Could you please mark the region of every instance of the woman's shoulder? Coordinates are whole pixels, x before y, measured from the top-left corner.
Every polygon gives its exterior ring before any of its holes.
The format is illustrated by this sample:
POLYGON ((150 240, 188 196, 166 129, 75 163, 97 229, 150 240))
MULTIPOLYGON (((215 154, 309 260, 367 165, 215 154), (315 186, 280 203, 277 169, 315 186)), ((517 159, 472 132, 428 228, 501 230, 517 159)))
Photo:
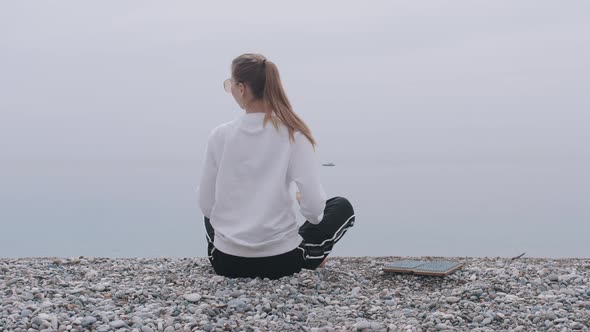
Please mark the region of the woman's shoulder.
POLYGON ((231 130, 238 125, 238 119, 233 119, 233 120, 222 123, 213 128, 210 134, 211 137, 217 137, 225 135, 229 131, 231 130))

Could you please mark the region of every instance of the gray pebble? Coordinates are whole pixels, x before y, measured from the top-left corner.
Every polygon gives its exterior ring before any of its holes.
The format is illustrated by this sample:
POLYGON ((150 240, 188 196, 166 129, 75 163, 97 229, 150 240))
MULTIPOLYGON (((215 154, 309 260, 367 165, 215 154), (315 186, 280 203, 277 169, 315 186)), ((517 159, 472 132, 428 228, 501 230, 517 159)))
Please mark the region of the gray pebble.
POLYGON ((362 322, 358 322, 355 326, 356 326, 356 330, 361 331, 359 330, 368 329, 371 327, 371 323, 367 321, 360 321, 362 322))
POLYGON ((111 330, 111 328, 107 325, 102 325, 97 328, 97 331, 100 332, 106 332, 111 330))
POLYGON ((450 296, 446 298, 446 301, 449 303, 456 303, 460 301, 461 299, 458 297, 454 296, 450 296))
POLYGON ((586 328, 586 326, 578 322, 575 322, 570 325, 570 327, 571 329, 576 330, 581 330, 586 328))
POLYGON ((196 302, 200 301, 201 297, 201 295, 193 293, 189 294, 185 294, 184 296, 184 299, 190 302, 196 302))
POLYGON ((227 303, 228 307, 241 308, 245 307, 246 305, 247 304, 243 301, 236 299, 232 300, 231 300, 227 303))
POLYGON ((116 320, 109 323, 109 325, 110 327, 115 328, 117 329, 122 327, 126 325, 124 321, 120 320, 116 320))
POLYGON ((91 316, 85 316, 81 323, 82 326, 86 326, 91 325, 95 323, 96 323, 97 319, 95 317, 91 316))

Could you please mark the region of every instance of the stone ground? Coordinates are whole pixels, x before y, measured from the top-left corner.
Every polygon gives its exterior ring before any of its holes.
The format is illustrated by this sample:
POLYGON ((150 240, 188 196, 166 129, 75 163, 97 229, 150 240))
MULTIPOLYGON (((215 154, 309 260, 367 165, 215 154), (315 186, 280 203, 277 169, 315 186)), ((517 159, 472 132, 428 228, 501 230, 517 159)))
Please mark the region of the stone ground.
POLYGON ((478 331, 510 330, 519 331, 588 331, 590 326, 590 259, 563 259, 449 258, 465 263, 464 268, 445 278, 386 274, 381 271, 382 264, 402 257, 334 257, 323 268, 272 281, 257 279, 229 279, 215 275, 206 258, 149 258, 121 259, 76 257, 72 258, 34 258, 0 259, 0 331, 304 331, 430 331, 453 330, 478 331))

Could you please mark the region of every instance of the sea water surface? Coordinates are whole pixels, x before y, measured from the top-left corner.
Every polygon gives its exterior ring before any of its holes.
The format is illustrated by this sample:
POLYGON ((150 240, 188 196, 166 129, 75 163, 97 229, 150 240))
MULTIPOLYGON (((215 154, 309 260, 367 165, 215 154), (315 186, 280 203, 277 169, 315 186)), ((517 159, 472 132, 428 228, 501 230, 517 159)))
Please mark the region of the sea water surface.
MULTIPOLYGON (((329 196, 345 196, 353 203, 356 213, 356 224, 335 247, 334 255, 357 256, 371 255, 454 256, 515 256, 524 252, 529 256, 560 257, 589 257, 588 242, 590 208, 586 202, 589 194, 588 183, 579 181, 586 176, 587 166, 491 162, 475 163, 388 161, 374 161, 370 163, 350 156, 337 161, 336 166, 321 168, 324 185, 329 196)), ((46 256, 105 256, 118 257, 171 256, 184 257, 204 255, 206 245, 201 213, 197 207, 195 194, 197 173, 190 162, 172 161, 43 163, 43 167, 32 165, 12 170, 28 176, 4 178, 4 186, 11 187, 10 191, 2 190, 2 237, 0 251, 1 257, 46 256)))

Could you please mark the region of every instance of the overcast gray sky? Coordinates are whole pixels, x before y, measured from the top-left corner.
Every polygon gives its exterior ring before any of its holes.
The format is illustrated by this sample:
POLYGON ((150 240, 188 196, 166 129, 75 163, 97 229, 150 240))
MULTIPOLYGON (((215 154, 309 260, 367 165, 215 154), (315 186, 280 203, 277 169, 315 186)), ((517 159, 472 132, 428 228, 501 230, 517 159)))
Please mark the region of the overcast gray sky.
MULTIPOLYGON (((536 218, 548 224, 557 222, 552 213, 563 212, 573 226, 590 217, 588 168, 590 164, 590 19, 590 1, 309 1, 285 2, 267 1, 225 2, 183 1, 57 1, 51 2, 1 1, 0 10, 0 225, 14 240, 0 244, 0 255, 66 255, 74 251, 46 239, 47 233, 79 238, 71 245, 100 247, 96 231, 125 222, 146 230, 145 239, 152 242, 166 230, 164 220, 175 219, 178 235, 190 242, 190 236, 201 237, 200 216, 193 198, 206 138, 213 127, 236 116, 240 110, 221 87, 233 58, 244 52, 261 52, 278 65, 294 109, 307 121, 318 140, 321 160, 337 162, 337 167, 356 164, 337 178, 326 173, 327 189, 353 197, 367 218, 398 217, 386 208, 389 197, 409 211, 424 210, 424 205, 404 195, 418 186, 435 197, 455 198, 457 204, 481 190, 483 201, 503 206, 515 199, 523 202, 513 215, 505 210, 504 220, 544 208, 536 218), (449 173, 430 173, 432 185, 421 183, 420 167, 449 167, 449 173), (372 164, 393 171, 376 182, 363 176, 372 164), (487 191, 495 183, 516 184, 519 197, 507 199, 500 187, 487 191), (462 179, 466 166, 501 167, 462 179), (16 239, 32 236, 40 246, 20 248, 16 239), (395 167, 408 167, 415 172, 401 178, 395 167), (473 184, 484 176, 490 182, 473 184)), ((467 223, 479 214, 464 215, 434 202, 431 207, 442 223, 462 218, 467 223)), ((87 249, 100 255, 141 255, 147 251, 127 249, 134 243, 111 250, 87 249)), ((201 243, 159 250, 147 254, 188 255, 189 250, 200 250, 201 243)), ((385 248, 376 253, 353 247, 343 253, 385 254, 385 248)), ((371 227, 357 230, 358 239, 370 237, 371 227)), ((122 240, 131 233, 99 233, 122 240)), ((419 221, 425 215, 405 218, 419 221)))

